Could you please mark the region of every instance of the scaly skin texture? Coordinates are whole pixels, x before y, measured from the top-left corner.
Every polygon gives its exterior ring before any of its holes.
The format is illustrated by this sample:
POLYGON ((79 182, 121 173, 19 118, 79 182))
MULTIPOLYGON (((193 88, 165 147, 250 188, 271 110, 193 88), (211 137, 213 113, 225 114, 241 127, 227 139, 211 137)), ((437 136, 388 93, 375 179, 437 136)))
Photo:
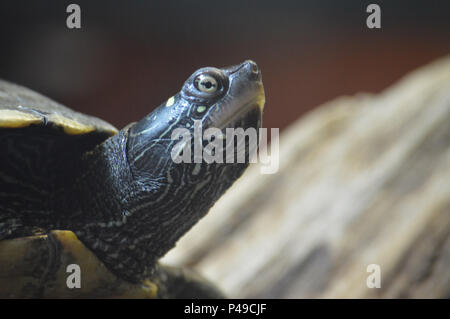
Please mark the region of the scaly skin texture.
MULTIPOLYGON (((171 138, 175 129, 184 128, 194 135, 195 120, 200 122, 203 129, 217 128, 223 131, 227 128, 258 129, 261 125, 264 96, 260 73, 254 62, 246 61, 240 65, 223 69, 205 68, 196 71, 185 83, 181 91, 137 123, 132 123, 117 134, 85 152, 69 151, 64 144, 64 135, 60 134, 62 141, 52 148, 67 155, 54 158, 44 151, 41 155, 43 162, 40 170, 33 169, 33 158, 23 150, 19 157, 29 179, 22 182, 26 187, 20 191, 23 201, 0 212, 0 237, 13 238, 29 233, 45 233, 54 229, 72 230, 78 237, 106 266, 116 276, 130 282, 138 283, 158 272, 155 261, 175 245, 176 241, 198 221, 227 189, 242 175, 249 162, 249 140, 245 141, 245 161, 240 163, 208 163, 204 161, 189 163, 176 163, 172 157, 172 152, 178 141, 171 138), (25 188, 32 184, 32 191, 25 188), (39 208, 33 213, 33 207, 39 208), (32 203, 26 200, 37 200, 32 203)), ((42 137, 37 153, 52 143, 48 138, 42 137)), ((26 139, 14 139, 15 143, 26 143, 26 139)), ((191 138, 189 143, 192 147, 199 141, 191 138)), ((4 158, 5 165, 18 166, 4 158)), ((200 140, 200 145, 204 146, 209 142, 200 140)), ((237 148, 231 148, 232 154, 236 155, 237 148)), ((5 182, 12 183, 8 177, 5 182)), ((3 189, 6 193, 9 186, 3 189)))
MULTIPOLYGON (((123 152, 117 152, 121 146, 125 149, 126 135, 122 132, 115 137, 109 140, 93 152, 83 157, 83 163, 86 175, 76 181, 64 196, 58 195, 59 199, 67 199, 58 206, 65 212, 74 212, 74 214, 65 217, 60 228, 73 230, 82 241, 114 272, 130 281, 137 282, 151 275, 152 267, 158 258, 174 246, 176 241, 202 217, 222 194, 242 173, 249 163, 236 164, 218 167, 213 164, 203 164, 198 175, 191 175, 197 164, 183 165, 181 169, 173 165, 166 174, 171 176, 172 183, 168 183, 164 176, 158 177, 133 179, 128 162, 123 152), (104 184, 109 178, 111 183, 104 184)), ((166 165, 172 162, 168 159, 166 165)))

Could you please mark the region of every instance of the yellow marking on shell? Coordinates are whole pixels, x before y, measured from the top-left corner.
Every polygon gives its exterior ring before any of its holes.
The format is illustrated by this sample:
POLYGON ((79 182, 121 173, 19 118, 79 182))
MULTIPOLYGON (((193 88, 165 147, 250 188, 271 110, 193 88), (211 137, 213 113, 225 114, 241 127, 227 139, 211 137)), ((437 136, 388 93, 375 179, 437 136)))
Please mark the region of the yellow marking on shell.
POLYGON ((135 284, 123 280, 112 274, 93 252, 82 243, 72 231, 53 230, 50 235, 42 235, 0 240, 0 298, 34 298, 38 297, 43 298, 156 298, 158 289, 157 284, 144 279, 141 283, 135 284), (68 276, 67 267, 70 263, 79 265, 81 273, 81 288, 75 289, 68 289, 67 284, 68 276), (42 264, 47 265, 52 264, 56 267, 43 267, 42 264), (52 248, 53 254, 45 255, 52 248), (55 250, 55 244, 61 248, 55 250))
POLYGON ((42 118, 31 114, 15 110, 0 110, 0 127, 11 128, 19 128, 28 126, 34 124, 39 124, 43 122, 42 118))
POLYGON ((80 266, 84 277, 83 281, 85 288, 92 287, 101 286, 102 282, 107 282, 112 280, 113 276, 100 260, 95 256, 91 250, 87 249, 74 233, 70 231, 54 230, 52 234, 60 243, 62 247, 63 259, 65 258, 64 254, 68 254, 71 259, 80 266))
MULTIPOLYGON (((158 290, 156 285, 148 280, 144 280, 139 284, 133 284, 119 279, 109 271, 103 263, 94 255, 92 251, 85 247, 84 245, 72 231, 52 231, 53 236, 60 242, 63 248, 63 254, 68 254, 75 263, 79 264, 82 274, 81 289, 88 292, 103 289, 106 291, 103 297, 120 298, 155 298, 158 290), (107 285, 111 285, 109 289, 107 285), (113 291, 109 291, 113 288, 113 291)), ((68 276, 67 275, 64 268, 64 276, 68 276)))
POLYGON ((85 134, 93 131, 97 128, 91 125, 86 125, 76 121, 67 118, 57 114, 52 114, 49 116, 49 120, 62 127, 67 134, 74 135, 85 134))
POLYGON ((174 97, 175 96, 173 96, 169 98, 166 103, 166 107, 169 107, 173 105, 175 100, 174 97))
MULTIPOLYGON (((96 256, 88 249, 87 249, 74 233, 69 231, 54 230, 56 231, 52 231, 53 236, 58 240, 63 248, 62 252, 70 254, 71 258, 73 258, 80 267, 85 277, 85 285, 94 282, 96 282, 98 278, 89 278, 92 276, 99 276, 99 270, 103 270, 104 265, 100 262, 96 256)), ((101 273, 105 276, 110 275, 105 271, 101 273)))
MULTIPOLYGON (((71 245, 75 242, 73 241, 78 241, 78 236, 77 238, 76 234, 71 231, 67 231, 55 230, 56 231, 52 231, 53 235, 60 240, 62 244, 71 245)), ((81 242, 77 242, 80 244, 81 244, 81 242)), ((80 245, 78 248, 79 248, 82 246, 80 245)))
MULTIPOLYGON (((20 298, 24 291, 29 294, 32 289, 40 284, 40 278, 33 277, 33 274, 39 273, 37 269, 39 267, 33 267, 33 271, 26 267, 28 259, 24 259, 30 254, 30 241, 29 237, 21 237, 7 240, 4 239, 0 241, 0 298, 20 298)), ((40 241, 42 239, 36 236, 36 241, 40 241)))
POLYGON ((158 292, 158 288, 156 284, 148 280, 144 280, 142 284, 142 287, 143 291, 147 292, 149 298, 156 298, 158 292))
MULTIPOLYGON (((0 110, 0 127, 9 128, 20 128, 29 126, 35 124, 39 124, 43 123, 43 118, 29 113, 23 112, 16 110, 9 110, 0 110)), ((94 131, 96 128, 91 125, 86 125, 76 121, 57 114, 51 114, 48 118, 50 122, 54 122, 57 125, 61 126, 67 134, 73 135, 84 134, 94 131)))

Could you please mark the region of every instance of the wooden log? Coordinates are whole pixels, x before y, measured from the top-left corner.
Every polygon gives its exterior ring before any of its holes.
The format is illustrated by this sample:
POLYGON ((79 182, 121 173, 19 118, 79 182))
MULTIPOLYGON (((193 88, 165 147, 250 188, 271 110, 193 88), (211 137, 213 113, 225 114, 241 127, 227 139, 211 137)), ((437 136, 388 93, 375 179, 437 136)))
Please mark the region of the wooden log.
POLYGON ((271 156, 279 156, 280 165, 277 174, 261 175, 259 164, 253 165, 200 223, 193 228, 164 259, 166 263, 191 267, 217 284, 231 297, 312 298, 346 298, 399 297, 416 298, 450 297, 450 57, 446 57, 414 72, 378 95, 360 94, 349 97, 341 97, 322 106, 293 124, 280 135, 280 152, 271 156), (381 272, 381 288, 368 288, 367 279, 373 274, 366 268, 372 264, 378 265, 381 272))

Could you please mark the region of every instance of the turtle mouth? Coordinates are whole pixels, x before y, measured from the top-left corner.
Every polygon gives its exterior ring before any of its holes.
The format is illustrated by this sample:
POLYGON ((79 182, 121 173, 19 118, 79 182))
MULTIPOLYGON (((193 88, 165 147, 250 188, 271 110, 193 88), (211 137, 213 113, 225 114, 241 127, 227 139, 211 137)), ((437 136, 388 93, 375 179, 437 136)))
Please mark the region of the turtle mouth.
POLYGON ((226 128, 235 127, 240 124, 244 124, 246 118, 248 114, 252 113, 253 114, 257 113, 259 117, 259 125, 249 125, 255 127, 253 128, 258 128, 261 123, 265 100, 264 87, 263 89, 262 83, 259 83, 257 93, 253 95, 249 98, 247 98, 242 101, 242 99, 234 97, 233 102, 226 106, 222 105, 223 111, 222 117, 215 122, 214 127, 222 130, 226 128))

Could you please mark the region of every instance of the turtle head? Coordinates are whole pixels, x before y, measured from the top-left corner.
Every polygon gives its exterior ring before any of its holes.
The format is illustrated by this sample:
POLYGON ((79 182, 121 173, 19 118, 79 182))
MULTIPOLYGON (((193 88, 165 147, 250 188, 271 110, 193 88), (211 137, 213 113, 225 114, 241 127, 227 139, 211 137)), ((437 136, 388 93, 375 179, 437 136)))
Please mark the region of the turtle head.
MULTIPOLYGON (((170 98, 130 129, 128 141, 128 155, 132 168, 140 174, 146 175, 152 170, 152 176, 167 173, 167 166, 161 170, 155 171, 153 157, 156 156, 160 162, 162 157, 170 158, 172 162, 178 162, 176 158, 181 152, 180 145, 186 146, 183 159, 184 163, 188 162, 187 157, 189 146, 198 146, 197 144, 190 145, 176 143, 180 135, 192 137, 190 141, 199 143, 198 139, 202 139, 203 147, 211 135, 217 138, 220 134, 219 130, 226 135, 226 129, 252 129, 256 131, 260 129, 265 98, 260 71, 255 62, 248 60, 239 65, 220 69, 211 67, 202 68, 193 73, 184 84, 180 92, 170 98), (153 151, 157 148, 158 152, 153 151)), ((200 149, 197 147, 195 156, 198 162, 200 149)))
MULTIPOLYGON (((175 244, 176 240, 180 237, 205 214, 214 203, 243 173, 258 145, 259 131, 265 99, 261 73, 255 62, 248 60, 238 65, 221 69, 209 67, 199 69, 188 78, 179 92, 129 129, 127 144, 127 159, 136 183, 147 192, 146 209, 139 212, 143 225, 149 225, 145 232, 154 233, 162 249, 156 254, 163 254, 175 244)), ((135 203, 136 207, 142 207, 142 199, 135 203)))
MULTIPOLYGON (((180 91, 140 121, 128 126, 101 146, 99 154, 109 162, 104 165, 106 173, 96 172, 112 182, 104 183, 105 187, 113 184, 113 190, 108 194, 116 194, 114 200, 107 198, 107 202, 121 202, 113 207, 120 207, 112 218, 115 222, 101 221, 101 225, 112 225, 111 227, 91 228, 99 231, 87 233, 83 230, 78 233, 86 243, 90 240, 95 244, 90 244, 108 265, 120 275, 132 280, 146 276, 155 261, 175 245, 176 241, 202 217, 216 201, 242 174, 248 165, 252 154, 257 148, 265 98, 260 71, 254 62, 248 60, 239 65, 220 69, 211 67, 199 69, 187 79, 180 91), (101 247, 105 244, 98 244, 99 240, 111 247, 110 253, 101 247), (110 156, 113 148, 116 156, 110 156)), ((104 219, 103 215, 99 216, 100 221, 104 219)))

